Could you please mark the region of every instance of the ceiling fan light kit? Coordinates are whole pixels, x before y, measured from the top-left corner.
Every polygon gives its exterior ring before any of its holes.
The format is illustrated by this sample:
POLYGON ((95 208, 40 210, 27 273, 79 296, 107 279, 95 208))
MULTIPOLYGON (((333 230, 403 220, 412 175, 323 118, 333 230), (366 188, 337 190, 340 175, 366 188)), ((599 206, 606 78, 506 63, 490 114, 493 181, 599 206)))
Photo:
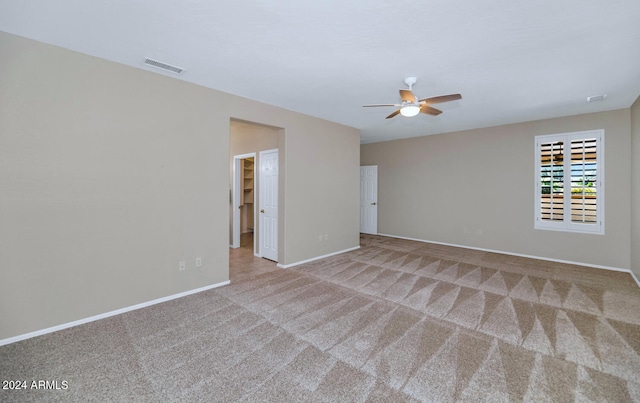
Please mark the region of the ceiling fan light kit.
POLYGON ((412 117, 418 115, 420 111, 420 107, 418 105, 410 104, 411 105, 406 105, 401 107, 400 112, 401 115, 407 117, 412 117))
POLYGON ((364 105, 364 107, 394 106, 400 108, 385 118, 388 119, 396 116, 399 114, 406 117, 412 117, 418 115, 419 113, 423 113, 436 116, 443 112, 430 106, 430 104, 440 103, 458 100, 463 97, 459 94, 452 94, 434 97, 426 98, 418 100, 412 92, 412 87, 417 81, 416 77, 406 77, 404 80, 405 84, 409 87, 409 90, 401 89, 399 91, 402 103, 398 104, 382 104, 364 105))

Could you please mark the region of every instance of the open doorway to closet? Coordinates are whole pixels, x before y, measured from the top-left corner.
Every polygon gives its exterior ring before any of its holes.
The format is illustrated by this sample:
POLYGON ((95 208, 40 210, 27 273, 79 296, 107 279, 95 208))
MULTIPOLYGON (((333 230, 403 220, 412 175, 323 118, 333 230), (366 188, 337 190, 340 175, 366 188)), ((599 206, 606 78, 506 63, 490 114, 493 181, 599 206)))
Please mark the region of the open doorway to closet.
MULTIPOLYGON (((278 153, 283 129, 276 128, 255 123, 232 119, 230 123, 230 158, 231 168, 229 242, 232 251, 242 249, 256 257, 264 257, 277 262, 277 241, 279 237, 277 226, 274 234, 271 225, 275 220, 264 221, 262 215, 268 216, 270 206, 259 206, 273 195, 264 189, 264 184, 260 184, 261 168, 264 176, 273 175, 272 164, 261 167, 269 161, 271 153, 278 153), (267 241, 263 247, 261 241, 275 240, 276 250, 268 250, 268 246, 273 244, 267 241), (262 220, 270 225, 261 224, 262 220), (270 232, 264 233, 265 229, 270 232)), ((276 176, 275 185, 276 198, 278 192, 276 176)), ((274 216, 277 223, 277 204, 274 216)), ((277 173, 278 160, 276 156, 275 164, 277 173)))
POLYGON ((255 169, 256 153, 247 153, 249 154, 234 155, 232 169, 232 219, 231 248, 249 247, 258 252, 255 243, 257 237, 252 236, 256 227, 256 199, 257 191, 256 186, 257 180, 255 169))

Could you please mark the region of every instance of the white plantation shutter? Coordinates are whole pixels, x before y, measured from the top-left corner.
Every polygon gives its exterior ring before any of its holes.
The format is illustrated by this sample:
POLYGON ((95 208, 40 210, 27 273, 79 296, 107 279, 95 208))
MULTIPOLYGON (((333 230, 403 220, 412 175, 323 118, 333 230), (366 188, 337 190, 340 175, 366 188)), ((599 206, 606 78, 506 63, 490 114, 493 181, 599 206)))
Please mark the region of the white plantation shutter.
POLYGON ((564 183, 563 179, 564 175, 564 162, 563 158, 564 150, 564 142, 562 138, 549 138, 546 142, 542 142, 538 146, 540 154, 539 158, 540 164, 539 172, 540 200, 541 204, 539 208, 540 216, 542 220, 553 222, 562 222, 564 219, 564 183))
POLYGON ((535 141, 536 149, 536 199, 535 228, 604 234, 604 184, 602 180, 604 176, 604 130, 590 131, 542 136, 537 136, 535 141))

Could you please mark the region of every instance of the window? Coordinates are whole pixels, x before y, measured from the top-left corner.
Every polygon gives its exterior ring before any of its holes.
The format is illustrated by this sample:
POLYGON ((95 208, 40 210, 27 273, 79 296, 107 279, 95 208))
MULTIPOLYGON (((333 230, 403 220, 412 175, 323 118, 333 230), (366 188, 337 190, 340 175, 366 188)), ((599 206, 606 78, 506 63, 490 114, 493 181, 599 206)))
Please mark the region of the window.
POLYGON ((599 130, 581 132, 540 136, 535 137, 536 153, 536 201, 535 228, 554 230, 604 234, 604 130, 599 130))

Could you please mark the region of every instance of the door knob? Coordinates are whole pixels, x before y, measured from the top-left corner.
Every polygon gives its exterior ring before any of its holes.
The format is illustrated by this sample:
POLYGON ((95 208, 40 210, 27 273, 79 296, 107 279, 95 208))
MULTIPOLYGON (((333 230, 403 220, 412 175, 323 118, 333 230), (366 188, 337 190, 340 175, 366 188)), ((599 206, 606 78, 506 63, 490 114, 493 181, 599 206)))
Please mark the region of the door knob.
POLYGON ((264 213, 265 211, 266 210, 262 209, 261 208, 260 213, 264 213))
POLYGON ((372 202, 371 205, 376 205, 376 202, 372 202))

